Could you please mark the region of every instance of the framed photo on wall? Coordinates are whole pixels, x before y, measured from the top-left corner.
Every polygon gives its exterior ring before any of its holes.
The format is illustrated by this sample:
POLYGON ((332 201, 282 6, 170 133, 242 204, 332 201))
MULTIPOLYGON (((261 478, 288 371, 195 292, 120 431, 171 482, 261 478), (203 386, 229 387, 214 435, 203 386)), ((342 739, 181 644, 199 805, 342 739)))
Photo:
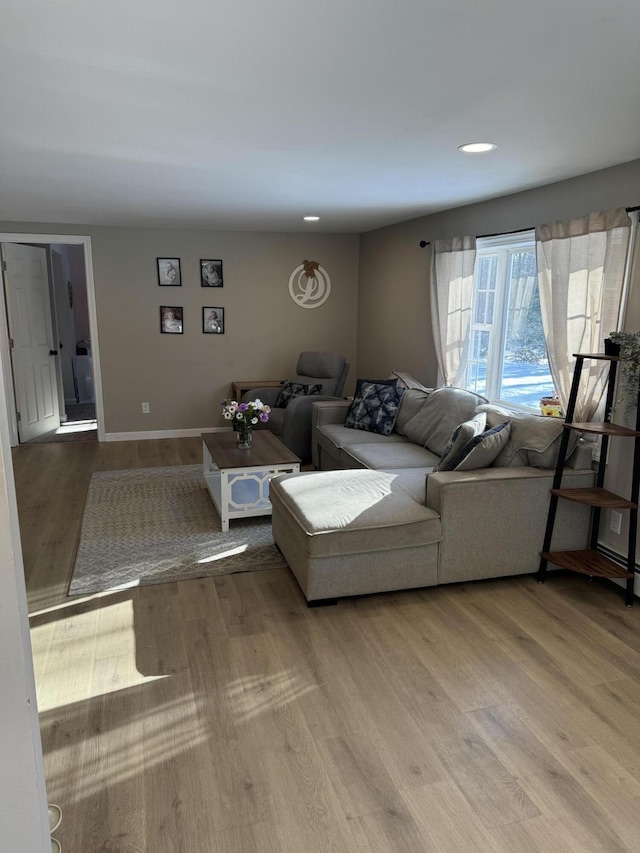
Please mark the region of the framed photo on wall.
POLYGON ((183 307, 175 306, 160 306, 160 327, 161 333, 168 334, 183 334, 183 307))
POLYGON ((181 278, 180 258, 157 258, 158 285, 163 286, 182 286, 181 278))
POLYGON ((201 287, 223 287, 223 283, 222 260, 212 260, 200 259, 201 287))
POLYGON ((224 313, 225 309, 220 307, 203 307, 202 311, 203 319, 203 333, 208 334, 224 334, 224 313))

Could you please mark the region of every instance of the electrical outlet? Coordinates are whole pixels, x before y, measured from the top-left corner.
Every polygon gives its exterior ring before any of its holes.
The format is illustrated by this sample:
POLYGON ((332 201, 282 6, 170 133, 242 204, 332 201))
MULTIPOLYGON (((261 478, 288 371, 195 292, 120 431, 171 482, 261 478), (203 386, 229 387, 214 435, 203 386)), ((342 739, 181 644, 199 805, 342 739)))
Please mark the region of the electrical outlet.
POLYGON ((147 402, 142 402, 142 412, 146 414, 150 413, 150 404, 147 402))
POLYGON ((610 520, 609 527, 611 531, 619 535, 621 531, 621 526, 622 514, 614 510, 610 510, 610 520))

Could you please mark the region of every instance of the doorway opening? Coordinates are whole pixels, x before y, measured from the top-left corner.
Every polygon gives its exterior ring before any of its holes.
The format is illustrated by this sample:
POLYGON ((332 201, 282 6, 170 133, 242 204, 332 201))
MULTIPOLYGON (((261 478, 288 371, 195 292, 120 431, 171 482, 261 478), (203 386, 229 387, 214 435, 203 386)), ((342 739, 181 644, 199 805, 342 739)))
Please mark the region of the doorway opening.
POLYGON ((101 387, 95 298, 90 238, 68 235, 0 234, 0 250, 2 254, 3 302, 0 320, 0 346, 5 354, 3 380, 9 408, 11 445, 35 442, 105 440, 101 387))

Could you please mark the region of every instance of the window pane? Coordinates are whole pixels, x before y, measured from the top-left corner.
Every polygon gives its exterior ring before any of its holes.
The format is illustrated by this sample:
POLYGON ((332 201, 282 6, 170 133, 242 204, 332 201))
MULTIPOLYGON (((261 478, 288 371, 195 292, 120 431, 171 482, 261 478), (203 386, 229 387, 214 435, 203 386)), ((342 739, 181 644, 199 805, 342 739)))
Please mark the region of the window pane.
POLYGON ((478 265, 478 289, 495 289, 497 265, 498 256, 495 254, 493 255, 485 255, 479 258, 478 265))
POLYGON ((549 370, 540 309, 535 249, 511 252, 508 273, 508 305, 499 396, 501 400, 539 409, 540 399, 553 393, 553 384, 549 370))
POLYGON ((487 295, 486 291, 477 291, 474 309, 474 323, 480 324, 484 324, 487 311, 487 295))
POLYGON ((478 261, 474 306, 473 323, 489 325, 493 322, 493 314, 495 298, 497 263, 497 255, 481 257, 478 261))
POLYGON ((471 344, 467 372, 466 388, 484 396, 486 389, 487 359, 489 347, 489 330, 472 329, 471 334, 471 344))
POLYGON ((465 387, 482 395, 486 395, 487 380, 487 365, 491 332, 494 321, 495 298, 498 258, 497 254, 481 256, 478 260, 476 271, 472 321, 470 331, 470 348, 465 387))

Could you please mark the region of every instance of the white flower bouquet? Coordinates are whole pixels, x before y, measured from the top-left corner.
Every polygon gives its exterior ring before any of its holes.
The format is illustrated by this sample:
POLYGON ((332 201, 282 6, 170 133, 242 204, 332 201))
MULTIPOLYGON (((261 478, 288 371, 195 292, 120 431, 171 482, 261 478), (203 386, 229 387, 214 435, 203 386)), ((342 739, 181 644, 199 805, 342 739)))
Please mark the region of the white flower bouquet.
POLYGON ((254 426, 260 422, 264 423, 268 421, 271 410, 270 406, 263 404, 261 400, 257 399, 248 403, 234 401, 226 398, 222 403, 222 409, 223 417, 227 420, 231 420, 238 424, 244 424, 250 426, 254 426))

